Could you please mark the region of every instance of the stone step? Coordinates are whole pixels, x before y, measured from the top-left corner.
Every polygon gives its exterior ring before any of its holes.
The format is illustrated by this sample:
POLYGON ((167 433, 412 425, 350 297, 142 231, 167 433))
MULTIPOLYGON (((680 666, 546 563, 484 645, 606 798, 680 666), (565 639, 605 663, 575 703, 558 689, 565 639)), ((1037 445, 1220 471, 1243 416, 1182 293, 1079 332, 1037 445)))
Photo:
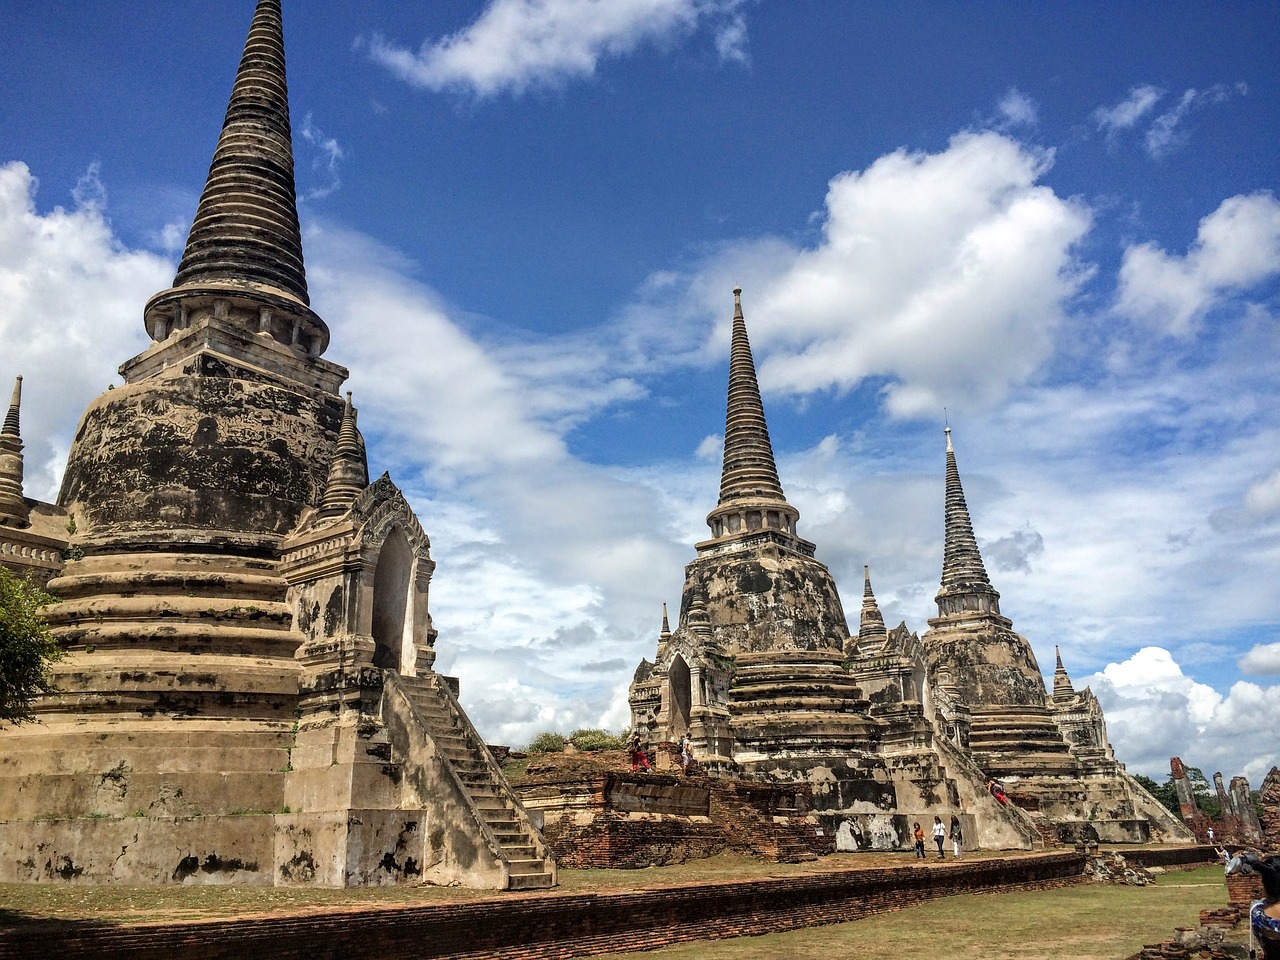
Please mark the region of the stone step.
POLYGON ((555 886, 555 880, 551 873, 545 872, 538 874, 530 874, 512 875, 509 880, 508 890, 524 890, 549 889, 555 886))

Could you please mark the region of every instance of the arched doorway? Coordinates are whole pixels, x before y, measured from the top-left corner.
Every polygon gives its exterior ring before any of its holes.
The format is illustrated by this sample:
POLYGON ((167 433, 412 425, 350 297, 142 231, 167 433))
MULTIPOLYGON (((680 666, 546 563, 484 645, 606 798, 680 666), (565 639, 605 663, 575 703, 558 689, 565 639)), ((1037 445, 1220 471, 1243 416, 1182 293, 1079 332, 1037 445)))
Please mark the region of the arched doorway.
POLYGON ((388 534, 380 551, 374 576, 371 632, 375 642, 374 665, 381 668, 397 670, 401 667, 409 589, 413 565, 413 555, 403 530, 397 526, 388 534))
POLYGON ((689 667, 682 657, 677 655, 670 666, 668 673, 668 740, 677 741, 690 727, 691 691, 691 677, 689 667))

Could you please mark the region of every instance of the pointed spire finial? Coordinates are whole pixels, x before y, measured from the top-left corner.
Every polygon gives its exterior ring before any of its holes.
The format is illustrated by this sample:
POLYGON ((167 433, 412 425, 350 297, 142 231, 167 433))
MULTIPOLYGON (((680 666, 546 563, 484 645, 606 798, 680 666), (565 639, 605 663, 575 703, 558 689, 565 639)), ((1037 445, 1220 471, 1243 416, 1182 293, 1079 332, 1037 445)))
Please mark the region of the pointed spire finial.
POLYGON ((718 505, 706 519, 715 538, 772 528, 794 538, 800 513, 786 500, 779 478, 770 440, 754 362, 741 306, 741 287, 735 287, 728 392, 722 474, 718 505))
POLYGON ((1053 697, 1069 696, 1075 693, 1073 685, 1062 661, 1059 647, 1055 645, 1056 664, 1053 689, 1053 697))
POLYGON ((951 427, 945 429, 947 445, 946 456, 944 556, 940 591, 935 598, 942 615, 970 610, 999 615, 999 594, 991 585, 976 540, 964 495, 952 442, 951 427), (977 601, 966 607, 963 597, 974 597, 977 601))
POLYGON ((352 403, 352 392, 347 390, 338 438, 330 464, 328 476, 319 515, 323 519, 333 518, 344 513, 368 485, 368 471, 363 441, 357 428, 357 413, 352 403))
POLYGON ((15 378, 15 384, 13 389, 11 401, 2 429, 4 434, 16 436, 20 434, 20 412, 22 376, 20 375, 15 378))
POLYGON ((284 343, 298 346, 316 357, 328 346, 329 330, 310 308, 297 207, 280 0, 258 0, 205 186, 172 287, 151 298, 144 312, 148 333, 160 342, 188 323, 188 312, 214 296, 249 301, 235 321, 255 332, 270 332, 284 343), (276 316, 261 320, 254 303, 276 316))
POLYGON ((858 635, 858 649, 863 652, 877 645, 883 645, 888 639, 888 634, 884 620, 873 592, 869 574, 869 565, 864 565, 864 596, 861 611, 858 635))
POLYGON ((25 526, 29 521, 30 508, 26 502, 23 489, 24 477, 23 445, 20 434, 20 409, 22 376, 17 376, 11 401, 0 432, 0 524, 15 526, 25 526))
POLYGON ((669 638, 671 633, 669 625, 668 613, 666 601, 662 605, 663 610, 662 617, 662 623, 660 637, 664 640, 669 638))

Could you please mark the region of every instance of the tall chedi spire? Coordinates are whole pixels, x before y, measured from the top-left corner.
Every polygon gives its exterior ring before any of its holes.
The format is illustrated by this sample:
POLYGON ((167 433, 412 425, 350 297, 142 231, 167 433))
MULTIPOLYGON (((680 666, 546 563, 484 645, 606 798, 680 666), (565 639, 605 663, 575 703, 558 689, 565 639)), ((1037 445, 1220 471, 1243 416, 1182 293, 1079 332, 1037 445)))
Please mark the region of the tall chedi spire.
POLYGON ((29 508, 25 500, 23 491, 24 469, 22 452, 23 446, 20 434, 20 409, 22 377, 18 376, 15 381, 11 402, 0 432, 0 524, 11 526, 25 526, 29 519, 29 508))
POLYGON ((1063 663, 1059 648, 1055 646, 1056 665, 1053 688, 1053 695, 1055 699, 1062 696, 1069 696, 1075 693, 1073 685, 1063 663))
POLYGON ((310 309, 296 200, 280 0, 258 0, 218 143, 173 287, 152 297, 145 309, 146 330, 159 343, 191 324, 197 313, 213 298, 225 298, 214 314, 252 333, 269 334, 282 343, 300 348, 309 356, 319 356, 327 346, 330 335, 324 322, 310 309))
POLYGON ((945 531, 943 566, 940 591, 936 596, 940 616, 955 615, 967 610, 1000 615, 999 594, 991 585, 980 554, 965 499, 952 443, 950 426, 946 430, 945 531))
POLYGON ((753 358, 741 305, 741 288, 735 288, 723 466, 718 505, 707 517, 714 538, 752 533, 761 529, 770 529, 795 537, 799 513, 786 499, 778 475, 766 422, 753 358))

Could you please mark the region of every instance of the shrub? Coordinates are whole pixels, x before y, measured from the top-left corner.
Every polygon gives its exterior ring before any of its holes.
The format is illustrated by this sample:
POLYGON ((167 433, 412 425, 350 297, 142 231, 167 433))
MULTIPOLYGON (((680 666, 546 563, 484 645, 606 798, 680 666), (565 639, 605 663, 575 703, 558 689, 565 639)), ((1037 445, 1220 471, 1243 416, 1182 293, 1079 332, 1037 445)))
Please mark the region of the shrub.
POLYGON ((546 731, 539 734, 531 741, 526 750, 530 754, 538 754, 563 752, 564 746, 564 738, 562 734, 550 731, 546 731))
POLYGON ((570 735, 570 739, 579 750, 589 751, 610 750, 624 750, 626 745, 625 735, 614 735, 602 729, 584 729, 577 729, 570 735))

